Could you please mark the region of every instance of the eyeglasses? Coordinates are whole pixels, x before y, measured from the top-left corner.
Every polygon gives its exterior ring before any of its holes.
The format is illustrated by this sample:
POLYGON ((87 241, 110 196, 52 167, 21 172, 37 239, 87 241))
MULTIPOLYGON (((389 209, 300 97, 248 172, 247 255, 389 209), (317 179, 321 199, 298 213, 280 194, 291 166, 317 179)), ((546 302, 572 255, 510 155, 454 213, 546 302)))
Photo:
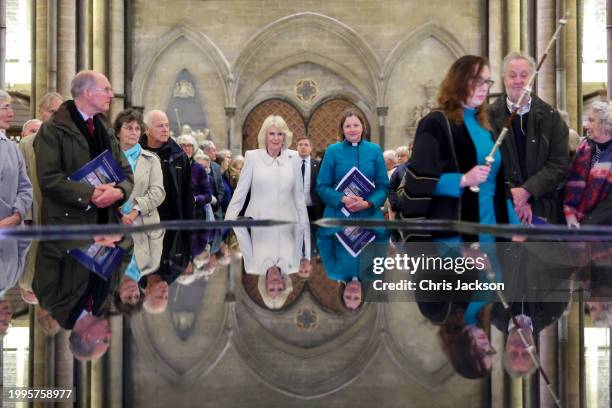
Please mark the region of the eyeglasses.
POLYGON ((490 79, 484 79, 479 77, 479 78, 472 79, 473 83, 477 88, 482 86, 486 84, 487 88, 489 89, 494 85, 495 81, 490 79))
POLYGON ((139 126, 128 126, 124 125, 121 127, 123 130, 130 131, 135 131, 139 132, 141 131, 141 127, 139 126))

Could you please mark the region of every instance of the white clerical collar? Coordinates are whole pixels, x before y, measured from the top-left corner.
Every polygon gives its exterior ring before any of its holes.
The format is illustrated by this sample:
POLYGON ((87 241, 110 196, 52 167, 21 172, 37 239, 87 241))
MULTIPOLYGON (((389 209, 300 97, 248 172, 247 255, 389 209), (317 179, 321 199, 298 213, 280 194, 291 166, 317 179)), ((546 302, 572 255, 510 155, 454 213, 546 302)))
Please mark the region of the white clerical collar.
MULTIPOLYGON (((517 112, 519 115, 523 115, 529 112, 531 107, 532 100, 531 96, 528 102, 521 107, 517 112)), ((506 104, 509 111, 512 112, 516 106, 516 104, 511 101, 507 96, 506 98, 506 104)))

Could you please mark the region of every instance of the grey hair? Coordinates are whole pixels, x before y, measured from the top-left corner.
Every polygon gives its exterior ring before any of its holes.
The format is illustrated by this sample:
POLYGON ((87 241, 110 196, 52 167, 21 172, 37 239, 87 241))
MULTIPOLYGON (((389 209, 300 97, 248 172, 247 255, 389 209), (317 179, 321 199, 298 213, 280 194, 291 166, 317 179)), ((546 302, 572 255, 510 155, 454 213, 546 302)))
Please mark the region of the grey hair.
POLYGON ((22 132, 24 132, 29 125, 37 122, 42 124, 42 121, 38 119, 34 118, 36 119, 31 119, 25 122, 23 126, 22 127, 22 132))
POLYGON ((398 156, 402 155, 406 155, 407 157, 410 153, 410 150, 408 146, 399 146, 395 151, 398 156))
POLYGON ((595 101, 591 106, 588 111, 593 114, 608 136, 612 136, 612 106, 609 102, 601 101, 595 101))
POLYGON ((591 314, 591 322, 593 326, 600 327, 612 327, 612 302, 600 302, 602 307, 600 311, 596 314, 591 314))
POLYGON ((204 160, 209 162, 210 163, 211 161, 210 157, 202 152, 203 151, 198 151, 198 153, 194 154, 194 159, 195 161, 200 160, 204 160))
POLYGON ((39 111, 43 109, 45 109, 50 105, 52 101, 57 99, 63 102, 63 98, 59 93, 55 92, 49 92, 42 96, 42 97, 39 102, 38 107, 39 111))
POLYGON ((200 148, 204 151, 208 149, 209 148, 214 145, 214 142, 210 140, 205 140, 200 144, 200 148))
POLYGON ((9 93, 1 89, 0 90, 0 101, 4 101, 11 102, 12 98, 9 93))
POLYGON ((383 157, 388 160, 390 160, 395 164, 397 161, 397 154, 395 150, 387 150, 383 152, 383 157))
POLYGON ((76 99, 82 96, 84 91, 94 86, 98 72, 91 70, 85 70, 77 73, 71 82, 71 89, 70 91, 73 98, 76 99))
POLYGON ((167 119, 167 116, 165 112, 161 110, 149 110, 144 116, 143 121, 145 125, 147 128, 151 128, 152 126, 151 119, 154 114, 158 114, 160 113, 166 116, 167 119))
POLYGON ((513 61, 518 59, 522 59, 528 62, 530 66, 532 73, 536 67, 536 63, 533 57, 526 53, 522 51, 513 51, 508 53, 503 60, 502 67, 502 75, 505 76, 509 63, 513 61))

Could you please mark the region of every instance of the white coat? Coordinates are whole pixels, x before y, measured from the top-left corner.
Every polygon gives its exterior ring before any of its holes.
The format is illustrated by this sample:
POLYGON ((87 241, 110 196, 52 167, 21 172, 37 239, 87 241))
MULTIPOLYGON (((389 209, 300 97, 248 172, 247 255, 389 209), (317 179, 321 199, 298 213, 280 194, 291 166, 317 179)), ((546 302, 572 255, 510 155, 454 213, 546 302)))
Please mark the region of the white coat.
POLYGON ((308 217, 303 190, 299 156, 297 152, 289 149, 282 150, 281 154, 274 158, 268 155, 265 149, 249 150, 245 154, 245 160, 236 189, 228 206, 225 217, 226 220, 233 220, 237 218, 244 204, 247 195, 250 190, 250 200, 244 215, 255 219, 271 219, 304 223, 308 222, 308 217))

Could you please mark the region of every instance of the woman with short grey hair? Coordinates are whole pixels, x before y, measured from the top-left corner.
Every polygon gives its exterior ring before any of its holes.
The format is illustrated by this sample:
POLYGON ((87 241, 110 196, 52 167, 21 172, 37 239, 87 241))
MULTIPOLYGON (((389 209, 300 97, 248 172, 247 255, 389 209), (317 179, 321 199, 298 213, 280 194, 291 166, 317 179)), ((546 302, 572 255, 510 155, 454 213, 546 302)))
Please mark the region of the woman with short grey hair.
POLYGON ((5 227, 13 227, 21 224, 25 217, 26 213, 31 208, 33 197, 32 186, 28 177, 24 158, 14 142, 8 139, 5 132, 10 128, 11 121, 14 116, 14 112, 11 105, 12 100, 10 95, 5 90, 0 90, 0 179, 4 181, 0 185, 0 228, 5 227))
POLYGON ((585 128, 587 137, 581 142, 576 151, 576 156, 570 168, 565 188, 564 213, 568 227, 578 227, 583 224, 598 225, 612 225, 612 195, 610 191, 612 176, 612 105, 608 102, 598 102, 594 103, 589 110, 585 128))

